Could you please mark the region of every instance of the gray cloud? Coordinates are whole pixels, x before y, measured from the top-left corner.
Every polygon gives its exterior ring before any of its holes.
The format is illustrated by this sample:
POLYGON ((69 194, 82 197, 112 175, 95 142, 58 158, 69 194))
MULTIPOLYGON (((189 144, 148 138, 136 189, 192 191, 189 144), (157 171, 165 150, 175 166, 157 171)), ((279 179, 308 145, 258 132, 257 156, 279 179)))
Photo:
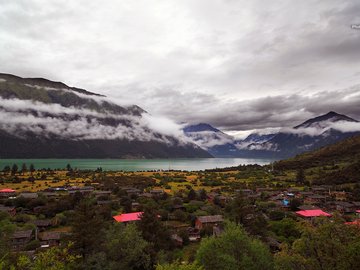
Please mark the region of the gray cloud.
POLYGON ((165 114, 179 122, 184 121, 190 123, 206 122, 226 131, 287 127, 295 126, 310 118, 324 114, 332 110, 347 115, 356 119, 360 118, 360 85, 345 89, 330 91, 324 91, 313 94, 298 94, 270 96, 261 98, 242 101, 232 100, 224 100, 214 95, 196 93, 185 93, 178 91, 173 91, 170 93, 165 90, 142 92, 147 94, 142 97, 147 100, 152 108, 160 114, 165 114), (164 104, 157 108, 156 104, 164 104))
POLYGON ((349 88, 360 83, 360 50, 360 30, 351 29, 351 24, 360 24, 360 3, 355 1, 328 0, 290 1, 276 0, 269 3, 259 0, 249 1, 207 0, 160 1, 156 0, 122 1, 66 1, 26 0, 8 1, 0 0, 0 71, 28 77, 44 77, 107 95, 125 104, 137 104, 155 115, 165 115, 179 122, 207 122, 229 131, 296 125, 310 117, 332 110, 360 119, 359 105, 359 87, 349 88))

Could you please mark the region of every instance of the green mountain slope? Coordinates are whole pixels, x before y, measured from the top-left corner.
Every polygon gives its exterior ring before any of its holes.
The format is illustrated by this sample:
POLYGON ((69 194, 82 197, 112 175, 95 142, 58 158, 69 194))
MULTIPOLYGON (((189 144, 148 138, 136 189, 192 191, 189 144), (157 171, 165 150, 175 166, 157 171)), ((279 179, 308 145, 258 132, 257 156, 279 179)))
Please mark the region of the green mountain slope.
POLYGON ((305 169, 315 167, 328 165, 332 165, 335 163, 353 163, 360 160, 360 137, 359 135, 344 140, 332 145, 327 146, 319 149, 315 151, 307 152, 296 156, 296 157, 285 160, 279 161, 274 164, 274 168, 282 170, 287 169, 294 169, 303 168, 305 169))

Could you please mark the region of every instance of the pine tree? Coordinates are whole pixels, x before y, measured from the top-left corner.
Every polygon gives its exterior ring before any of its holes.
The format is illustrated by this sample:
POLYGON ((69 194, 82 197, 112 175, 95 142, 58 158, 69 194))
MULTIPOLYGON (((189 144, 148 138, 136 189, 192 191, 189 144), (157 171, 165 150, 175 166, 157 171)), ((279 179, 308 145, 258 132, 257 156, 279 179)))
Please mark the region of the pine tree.
POLYGON ((90 199, 86 198, 79 203, 75 210, 74 217, 73 226, 73 235, 72 239, 75 243, 74 244, 74 249, 81 255, 85 258, 96 250, 96 248, 100 246, 101 241, 101 237, 99 237, 99 233, 102 228, 102 221, 98 214, 96 213, 96 209, 94 203, 90 199))
POLYGON ((17 164, 13 164, 11 171, 11 174, 14 175, 18 172, 18 168, 17 164))
POLYGON ((304 183, 306 179, 305 177, 305 173, 303 169, 299 169, 297 172, 296 177, 296 182, 300 183, 304 183))

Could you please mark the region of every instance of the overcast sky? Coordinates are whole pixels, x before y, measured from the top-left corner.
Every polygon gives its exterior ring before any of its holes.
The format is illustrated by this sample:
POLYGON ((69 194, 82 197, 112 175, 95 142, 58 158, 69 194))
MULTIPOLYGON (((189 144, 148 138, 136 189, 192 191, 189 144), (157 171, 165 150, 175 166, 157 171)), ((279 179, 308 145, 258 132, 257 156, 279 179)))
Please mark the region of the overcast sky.
POLYGON ((293 126, 309 118, 332 110, 360 119, 360 0, 347 1, 337 0, 316 1, 194 0, 101 0, 52 1, 44 0, 0 0, 0 72, 9 73, 24 77, 43 77, 106 95, 127 104, 137 104, 152 114, 164 115, 178 122, 206 122, 230 132, 268 127, 293 126))

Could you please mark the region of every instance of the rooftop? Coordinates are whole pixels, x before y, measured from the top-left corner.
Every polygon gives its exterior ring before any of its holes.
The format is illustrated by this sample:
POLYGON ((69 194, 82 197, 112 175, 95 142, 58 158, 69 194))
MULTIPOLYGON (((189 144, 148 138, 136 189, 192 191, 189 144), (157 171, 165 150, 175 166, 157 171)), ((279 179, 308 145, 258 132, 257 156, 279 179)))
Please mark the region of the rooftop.
POLYGON ((315 217, 324 216, 328 216, 328 217, 332 215, 330 214, 325 212, 319 209, 316 209, 312 210, 304 210, 298 211, 295 213, 303 217, 315 217))
POLYGON ((115 216, 112 217, 118 222, 123 222, 136 221, 141 219, 141 214, 142 216, 143 212, 135 212, 131 213, 127 213, 115 216))

